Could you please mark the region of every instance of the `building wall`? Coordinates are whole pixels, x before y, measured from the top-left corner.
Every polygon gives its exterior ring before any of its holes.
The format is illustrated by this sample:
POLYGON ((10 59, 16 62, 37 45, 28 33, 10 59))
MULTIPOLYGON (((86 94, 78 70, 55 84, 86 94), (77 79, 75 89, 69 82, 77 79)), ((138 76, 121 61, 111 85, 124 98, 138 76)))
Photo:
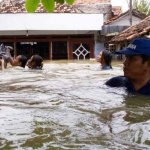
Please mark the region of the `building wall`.
POLYGON ((96 58, 99 54, 101 51, 105 49, 104 44, 105 43, 95 43, 94 52, 94 57, 96 58))
MULTIPOLYGON (((109 25, 115 25, 122 26, 122 25, 126 26, 130 26, 129 17, 129 15, 125 15, 127 16, 124 16, 118 19, 109 25)), ((138 24, 142 19, 138 18, 139 17, 132 16, 132 25, 138 24)))
POLYGON ((110 0, 75 0, 74 4, 90 4, 103 3, 110 3, 112 1, 110 0))
POLYGON ((65 57, 68 59, 77 59, 78 57, 76 56, 80 55, 78 59, 87 59, 94 58, 94 36, 93 34, 87 35, 88 34, 85 34, 81 35, 56 35, 52 36, 48 35, 36 36, 24 36, 0 36, 0 43, 4 43, 6 45, 15 47, 14 48, 14 56, 16 56, 19 54, 23 54, 27 56, 30 56, 34 54, 34 52, 38 52, 38 54, 43 54, 41 55, 44 59, 48 59, 53 60, 53 55, 55 50, 58 52, 56 57, 59 58, 62 54, 61 50, 62 51, 65 51, 66 55, 65 57), (64 43, 66 43, 67 46, 66 49, 67 50, 61 49, 65 47, 61 46, 64 43), (52 45, 55 43, 55 49, 54 51, 52 45), (76 54, 74 53, 77 49, 78 52, 76 54), (24 47, 23 45, 24 43, 24 47), (34 44, 34 48, 33 46, 34 44))
MULTIPOLYGON (((100 3, 102 4, 84 4, 86 5, 82 4, 75 5, 73 6, 79 10, 78 14, 79 13, 86 13, 99 14, 103 14, 104 19, 104 23, 107 19, 108 21, 112 16, 112 5, 109 3, 102 3, 104 4, 100 3)), ((105 37, 101 36, 101 32, 99 30, 96 34, 95 32, 94 39, 95 42, 94 47, 94 57, 95 59, 100 52, 101 51, 105 49, 104 42, 104 38, 105 37)))
POLYGON ((112 16, 112 5, 110 4, 85 4, 87 5, 81 4, 83 5, 79 4, 81 5, 74 5, 74 7, 78 9, 79 12, 77 13, 84 13, 99 14, 103 14, 104 16, 104 21, 109 20, 112 16))
POLYGON ((102 33, 99 31, 95 34, 94 39, 95 43, 94 50, 94 57, 96 58, 101 51, 105 49, 104 40, 105 42, 104 36, 100 34, 102 33))
MULTIPOLYGON (((82 13, 93 14, 103 14, 104 20, 104 21, 109 20, 112 16, 112 6, 109 0, 108 1, 108 3, 103 3, 87 4, 75 4, 74 6, 70 7, 75 10, 73 13, 77 13, 82 14, 82 13)), ((94 53, 96 58, 96 56, 99 52, 101 50, 104 48, 104 42, 101 40, 96 40, 99 39, 99 33, 98 35, 96 32, 95 36, 98 36, 95 40, 95 42, 93 38, 91 41, 90 48, 92 52, 90 54, 90 58, 94 58, 94 53), (92 50, 93 48, 94 50, 94 51, 92 50)), ((25 31, 24 35, 28 34, 26 38, 27 39, 21 40, 23 39, 18 39, 18 42, 27 42, 31 40, 31 42, 34 41, 34 38, 29 40, 30 37, 30 32, 32 31, 27 31, 27 34, 25 31)), ((38 41, 35 39, 36 42, 46 42, 48 41, 43 41, 43 39, 38 39, 38 41)), ((73 33, 66 33, 72 36, 78 34, 77 32, 73 33)), ((83 38, 82 40, 82 36, 81 38, 76 38, 79 39, 81 41, 85 39, 83 38)), ((12 10, 10 11, 6 11, 8 12, 15 12, 12 10)), ((2 39, 0 38, 1 41, 4 41, 3 37, 2 39)), ((72 59, 71 55, 70 57, 69 55, 69 59, 72 59)), ((60 36, 65 34, 62 33, 62 35, 60 32, 60 36)), ((99 23, 99 25, 100 27, 102 23, 99 23)), ((90 19, 89 22, 91 25, 90 19)), ((12 39, 15 39, 13 36, 12 39)), ((31 34, 31 35, 35 35, 35 34, 31 34)), ((10 39, 7 41, 11 41, 10 39)), ((82 33, 85 34, 86 36, 86 33, 82 33)), ((101 1, 105 2, 103 0, 101 1)), ((58 40, 60 39, 58 38, 57 38, 58 40)), ((50 41, 49 39, 48 43, 50 41)), ((19 12, 22 13, 24 12, 19 12)), ((79 23, 81 22, 76 22, 79 23)), ((91 32, 93 31, 88 31, 91 32)), ((10 8, 12 8, 11 6, 10 8)), ((35 33, 37 34, 37 32, 35 33)), ((45 34, 47 34, 46 32, 45 34)), ((43 35, 42 33, 41 35, 43 35)), ((14 40, 13 42, 15 42, 14 40)), ((91 1, 92 3, 92 0, 91 1)), ((37 36, 39 35, 36 35, 37 36)))

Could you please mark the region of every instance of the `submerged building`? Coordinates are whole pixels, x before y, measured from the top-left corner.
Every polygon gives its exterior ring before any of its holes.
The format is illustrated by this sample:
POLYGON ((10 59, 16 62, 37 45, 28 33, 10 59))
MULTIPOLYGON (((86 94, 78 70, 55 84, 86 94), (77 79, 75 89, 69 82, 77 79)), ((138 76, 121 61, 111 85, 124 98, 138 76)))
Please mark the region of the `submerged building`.
POLYGON ((76 0, 74 5, 71 6, 64 4, 63 5, 57 4, 54 13, 47 13, 41 4, 39 6, 35 13, 27 13, 24 0, 2 0, 0 4, 0 17, 1 21, 0 26, 0 43, 5 43, 6 45, 10 45, 14 47, 14 56, 21 54, 25 55, 29 57, 34 54, 39 54, 45 59, 53 60, 58 59, 87 59, 94 58, 95 50, 96 45, 104 42, 101 38, 100 34, 101 32, 104 21, 105 21, 111 18, 113 14, 110 0, 93 0, 91 1, 87 0, 83 2, 80 0, 76 0))

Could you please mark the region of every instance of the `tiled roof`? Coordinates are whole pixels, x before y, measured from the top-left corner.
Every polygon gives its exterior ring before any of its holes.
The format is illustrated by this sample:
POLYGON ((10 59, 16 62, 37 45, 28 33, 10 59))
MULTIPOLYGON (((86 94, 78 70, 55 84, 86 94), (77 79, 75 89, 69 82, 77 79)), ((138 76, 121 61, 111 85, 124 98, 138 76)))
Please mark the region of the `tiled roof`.
POLYGON ((112 10, 114 16, 118 15, 122 13, 122 7, 120 6, 114 6, 113 5, 112 10))
POLYGON ((149 33, 150 31, 150 16, 149 16, 143 20, 139 23, 135 25, 128 28, 121 32, 116 36, 111 39, 110 42, 111 43, 126 41, 130 41, 134 39, 134 38, 141 37, 149 33))
MULTIPOLYGON (((109 20, 105 22, 104 21, 104 25, 106 25, 110 24, 118 19, 123 16, 129 13, 129 10, 125 12, 120 14, 121 15, 116 16, 109 20)), ((132 10, 132 15, 142 19, 143 19, 147 16, 145 14, 140 12, 135 9, 132 10)))
MULTIPOLYGON (((3 0, 0 4, 0 13, 25 13, 27 12, 25 8, 25 1, 23 0, 3 0)), ((77 8, 75 8, 71 5, 63 4, 64 5, 58 4, 56 4, 54 12, 57 13, 74 13, 78 12, 77 8)), ((43 4, 39 4, 39 6, 37 10, 36 9, 37 14, 38 12, 42 13, 46 12, 46 11, 42 5, 43 4)))
MULTIPOLYGON (((76 7, 75 6, 84 4, 85 5, 104 3, 110 3, 111 0, 75 0, 75 4, 73 5, 69 5, 65 4, 61 5, 62 4, 56 4, 55 8, 54 13, 82 13, 82 11, 76 7)), ((0 13, 25 13, 27 12, 25 8, 25 0, 2 0, 0 3, 0 13)), ((39 4, 39 6, 37 10, 36 9, 36 13, 41 12, 39 13, 44 13, 47 11, 43 8, 42 4, 39 4)))
POLYGON ((111 0, 75 0, 74 4, 88 4, 101 3, 111 3, 111 0))

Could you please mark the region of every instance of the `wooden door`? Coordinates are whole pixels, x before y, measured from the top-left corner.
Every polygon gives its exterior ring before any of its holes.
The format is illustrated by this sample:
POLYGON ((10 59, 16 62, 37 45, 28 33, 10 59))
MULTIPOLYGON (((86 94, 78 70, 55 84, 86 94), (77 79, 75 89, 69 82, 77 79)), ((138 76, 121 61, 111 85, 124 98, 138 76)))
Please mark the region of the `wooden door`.
POLYGON ((78 42, 70 42, 70 47, 69 51, 70 55, 69 54, 71 60, 72 59, 76 59, 80 60, 85 59, 89 59, 94 57, 94 46, 93 42, 89 42, 83 41, 85 42, 80 41, 78 42))

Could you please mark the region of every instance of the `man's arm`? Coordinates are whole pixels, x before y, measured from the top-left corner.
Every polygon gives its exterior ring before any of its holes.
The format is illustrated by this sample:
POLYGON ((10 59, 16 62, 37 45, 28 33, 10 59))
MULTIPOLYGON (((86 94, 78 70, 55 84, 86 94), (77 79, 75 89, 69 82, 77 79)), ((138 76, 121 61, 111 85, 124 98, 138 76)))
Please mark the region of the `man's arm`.
POLYGON ((11 49, 7 48, 7 55, 9 55, 9 61, 12 66, 14 66, 14 60, 11 55, 10 50, 11 49))

